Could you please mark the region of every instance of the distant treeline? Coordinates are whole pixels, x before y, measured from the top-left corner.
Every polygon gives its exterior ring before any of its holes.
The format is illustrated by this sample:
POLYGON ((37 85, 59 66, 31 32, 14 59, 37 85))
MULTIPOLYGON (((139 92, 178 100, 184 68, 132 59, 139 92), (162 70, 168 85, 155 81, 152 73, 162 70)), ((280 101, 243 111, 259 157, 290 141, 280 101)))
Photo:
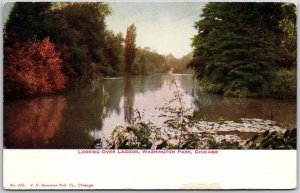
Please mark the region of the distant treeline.
POLYGON ((106 28, 105 19, 111 12, 110 6, 106 3, 95 2, 85 3, 76 2, 71 3, 39 2, 35 3, 29 2, 16 2, 5 25, 4 32, 4 92, 5 96, 16 97, 53 93, 72 86, 76 86, 80 82, 87 82, 102 76, 117 76, 125 73, 134 74, 146 74, 156 72, 168 72, 171 68, 168 56, 162 55, 148 48, 137 48, 135 43, 136 39, 136 28, 133 24, 127 28, 126 38, 122 33, 114 33, 106 28))
POLYGON ((296 39, 296 14, 295 5, 290 3, 217 3, 207 3, 202 11, 201 18, 195 25, 199 33, 193 38, 194 58, 189 65, 195 69, 202 85, 211 91, 229 96, 247 97, 250 96, 263 96, 283 98, 296 98, 296 58, 297 54, 296 39))

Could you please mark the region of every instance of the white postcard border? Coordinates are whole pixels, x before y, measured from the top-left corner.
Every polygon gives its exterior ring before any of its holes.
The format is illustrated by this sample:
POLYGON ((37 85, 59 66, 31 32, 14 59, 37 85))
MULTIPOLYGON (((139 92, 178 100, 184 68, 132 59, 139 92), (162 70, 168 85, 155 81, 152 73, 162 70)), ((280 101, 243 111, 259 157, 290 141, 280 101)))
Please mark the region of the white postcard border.
POLYGON ((4 149, 3 154, 5 158, 3 165, 3 184, 5 189, 92 189, 181 189, 294 189, 297 185, 297 150, 189 150, 192 154, 186 152, 184 153, 177 150, 173 153, 145 153, 141 150, 137 150, 138 153, 124 152, 124 150, 117 150, 113 153, 108 153, 108 150, 26 150, 4 149), (218 153, 210 153, 215 151, 218 153))

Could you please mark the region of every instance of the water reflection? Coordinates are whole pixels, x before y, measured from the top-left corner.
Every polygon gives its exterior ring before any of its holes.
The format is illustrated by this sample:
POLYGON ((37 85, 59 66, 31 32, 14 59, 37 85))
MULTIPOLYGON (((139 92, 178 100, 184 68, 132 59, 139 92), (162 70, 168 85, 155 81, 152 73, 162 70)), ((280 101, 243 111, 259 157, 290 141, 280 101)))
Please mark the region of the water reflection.
POLYGON ((60 130, 64 112, 67 103, 64 97, 58 96, 60 97, 52 98, 47 97, 34 99, 27 102, 20 101, 13 105, 6 105, 4 109, 4 120, 5 118, 4 127, 4 138, 6 146, 12 148, 40 148, 49 146, 55 136, 60 130), (18 105, 17 109, 13 108, 18 105))
POLYGON ((205 92, 201 89, 199 89, 195 98, 194 99, 196 111, 199 118, 204 118, 212 121, 217 119, 222 118, 226 120, 230 120, 239 121, 240 118, 257 118, 270 120, 274 120, 289 127, 296 127, 296 101, 292 100, 261 99, 255 99, 251 98, 245 99, 241 99, 228 97, 224 97, 217 95, 213 95, 205 92))
POLYGON ((134 93, 132 85, 131 78, 129 77, 125 77, 124 82, 125 82, 124 91, 124 118, 127 123, 131 123, 133 119, 133 111, 134 97, 134 93))
POLYGON ((240 118, 258 118, 275 120, 283 124, 295 125, 296 121, 296 101, 277 100, 269 99, 244 99, 228 98, 207 93, 199 87, 197 81, 190 75, 183 75, 155 74, 157 75, 145 76, 124 77, 117 79, 107 79, 95 81, 84 87, 75 89, 62 95, 56 96, 35 98, 9 102, 4 104, 4 145, 8 148, 89 148, 94 140, 104 136, 108 137, 115 126, 127 124, 131 122, 133 118, 133 110, 136 109, 144 113, 144 119, 159 123, 161 120, 156 119, 159 112, 154 108, 163 106, 168 101, 172 98, 175 87, 171 79, 175 79, 181 91, 185 93, 183 100, 186 107, 192 107, 196 110, 198 118, 212 120, 222 117, 227 120, 237 120, 240 118))

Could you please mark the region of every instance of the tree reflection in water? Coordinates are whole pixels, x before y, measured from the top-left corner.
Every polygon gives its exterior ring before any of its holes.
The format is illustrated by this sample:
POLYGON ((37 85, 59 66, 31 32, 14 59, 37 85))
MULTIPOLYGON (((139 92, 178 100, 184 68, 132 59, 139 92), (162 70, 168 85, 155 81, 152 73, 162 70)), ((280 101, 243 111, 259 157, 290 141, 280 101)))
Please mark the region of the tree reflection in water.
MULTIPOLYGON (((20 108, 14 109, 8 106, 5 109, 5 115, 4 128, 9 128, 9 130, 4 130, 5 142, 5 146, 9 146, 11 148, 38 148, 47 147, 59 129, 60 129, 63 117, 63 113, 65 109, 67 104, 65 98, 61 96, 54 98, 47 97, 34 99, 29 102, 25 104, 20 108)), ((22 104, 23 103, 18 103, 17 106, 22 104)))
POLYGON ((153 74, 155 75, 126 77, 115 79, 111 79, 97 80, 88 85, 71 90, 62 95, 44 96, 35 98, 12 101, 5 101, 4 106, 4 145, 8 148, 90 148, 94 141, 102 136, 109 137, 113 129, 118 125, 125 125, 131 122, 133 117, 133 110, 137 109, 143 112, 145 120, 153 120, 159 124, 161 122, 157 117, 158 113, 155 108, 160 107, 166 102, 170 100, 173 96, 171 80, 175 79, 184 95, 183 100, 187 108, 191 107, 195 109, 199 119, 204 118, 212 121, 222 117, 226 120, 237 120, 241 118, 251 118, 272 119, 281 123, 296 124, 296 101, 265 99, 241 99, 224 97, 208 93, 200 88, 197 81, 193 81, 193 76, 187 75, 153 74))
POLYGON ((266 98, 240 98, 226 97, 205 92, 201 88, 197 90, 197 94, 194 98, 195 109, 195 113, 199 119, 204 118, 207 120, 213 121, 217 119, 222 118, 225 120, 229 120, 238 121, 242 118, 258 118, 268 120, 273 120, 277 122, 285 125, 289 127, 295 127, 296 119, 296 105, 295 101, 291 100, 282 100, 266 98))
POLYGON ((124 119, 126 123, 132 123, 133 119, 133 113, 134 97, 134 93, 132 85, 131 78, 129 77, 125 77, 124 82, 125 82, 124 91, 124 119))

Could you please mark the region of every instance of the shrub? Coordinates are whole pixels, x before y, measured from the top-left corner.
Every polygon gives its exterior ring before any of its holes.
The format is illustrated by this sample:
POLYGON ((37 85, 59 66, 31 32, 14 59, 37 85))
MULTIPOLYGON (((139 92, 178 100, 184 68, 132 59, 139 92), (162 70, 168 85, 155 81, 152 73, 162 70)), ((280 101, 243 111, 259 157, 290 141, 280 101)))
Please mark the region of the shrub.
POLYGON ((110 67, 112 66, 105 65, 101 66, 103 65, 99 65, 100 70, 100 74, 101 73, 106 76, 115 76, 117 74, 115 70, 110 67))
POLYGON ((60 58, 58 53, 56 53, 54 49, 54 45, 47 38, 41 41, 37 41, 33 40, 23 44, 15 44, 12 48, 6 47, 4 50, 4 92, 6 96, 8 95, 10 96, 15 95, 15 97, 22 95, 47 94, 54 92, 65 88, 67 77, 62 73, 61 68, 62 62, 60 58))
POLYGON ((267 96, 278 98, 296 98, 297 90, 297 73, 296 69, 288 70, 290 69, 280 69, 274 73, 274 77, 271 82, 267 83, 264 84, 263 89, 263 93, 266 97, 267 96))

